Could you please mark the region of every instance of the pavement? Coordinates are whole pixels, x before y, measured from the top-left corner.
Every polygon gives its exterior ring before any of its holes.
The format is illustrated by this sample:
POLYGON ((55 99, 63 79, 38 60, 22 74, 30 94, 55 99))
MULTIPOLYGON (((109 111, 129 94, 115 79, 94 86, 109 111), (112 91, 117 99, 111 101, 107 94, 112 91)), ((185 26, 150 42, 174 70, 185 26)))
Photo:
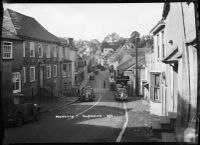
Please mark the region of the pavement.
MULTIPOLYGON (((37 102, 37 104, 39 104, 41 108, 41 112, 44 113, 56 110, 58 108, 63 108, 61 107, 66 106, 74 103, 78 101, 79 98, 77 97, 69 97, 63 96, 59 98, 57 99, 59 100, 51 100, 43 102, 37 102)), ((88 84, 89 84, 89 79, 87 78, 85 78, 82 82, 80 86, 79 85, 79 89, 80 89, 84 87, 88 84)))
POLYGON ((42 102, 39 102, 38 104, 41 108, 41 113, 44 113, 53 111, 57 109, 57 108, 61 108, 61 107, 69 105, 74 103, 78 101, 79 98, 77 97, 64 97, 60 98, 58 100, 54 100, 42 102))

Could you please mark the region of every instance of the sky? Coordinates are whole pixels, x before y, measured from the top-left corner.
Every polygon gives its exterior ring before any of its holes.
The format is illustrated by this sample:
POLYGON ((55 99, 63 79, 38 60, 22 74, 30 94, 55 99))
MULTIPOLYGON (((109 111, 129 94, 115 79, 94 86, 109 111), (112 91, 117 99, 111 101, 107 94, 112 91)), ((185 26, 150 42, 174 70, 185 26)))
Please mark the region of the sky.
POLYGON ((149 32, 157 23, 162 17, 163 3, 113 3, 85 4, 54 4, 41 3, 37 4, 19 4, 3 3, 4 9, 8 8, 18 12, 25 15, 35 18, 41 25, 51 33, 59 37, 71 37, 76 40, 80 39, 85 40, 97 39, 101 42, 105 37, 105 36, 114 32, 125 38, 129 38, 131 33, 134 31, 138 31, 141 35, 145 35, 149 34, 149 32))

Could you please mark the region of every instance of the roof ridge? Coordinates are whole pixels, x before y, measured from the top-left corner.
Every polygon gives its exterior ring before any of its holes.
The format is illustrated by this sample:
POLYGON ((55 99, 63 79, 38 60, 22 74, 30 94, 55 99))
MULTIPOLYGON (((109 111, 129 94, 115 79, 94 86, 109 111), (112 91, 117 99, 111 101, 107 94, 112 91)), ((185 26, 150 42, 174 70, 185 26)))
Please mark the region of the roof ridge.
POLYGON ((24 17, 25 17, 36 20, 37 21, 35 18, 28 16, 18 12, 8 8, 6 10, 16 13, 19 15, 23 16, 24 17))

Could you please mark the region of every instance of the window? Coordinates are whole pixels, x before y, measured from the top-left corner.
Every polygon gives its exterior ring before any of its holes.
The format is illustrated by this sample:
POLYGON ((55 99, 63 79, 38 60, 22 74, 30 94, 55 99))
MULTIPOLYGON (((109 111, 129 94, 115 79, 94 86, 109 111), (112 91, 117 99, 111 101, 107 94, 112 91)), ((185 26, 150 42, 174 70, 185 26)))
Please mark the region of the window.
POLYGON ((23 57, 25 57, 25 40, 23 43, 23 57))
POLYGON ((49 66, 51 65, 47 66, 47 72, 46 70, 47 74, 47 79, 50 78, 51 78, 51 66, 49 66))
POLYGON ((165 51, 164 38, 164 31, 162 31, 162 56, 164 59, 165 55, 165 51))
POLYGON ((66 77, 67 75, 67 64, 63 64, 62 75, 62 76, 66 77))
POLYGON ((57 57, 57 53, 56 46, 54 46, 53 49, 53 57, 57 57))
POLYGON ((34 42, 30 42, 30 57, 35 57, 35 53, 34 42))
POLYGON ((27 68, 23 67, 23 83, 26 83, 26 69, 27 68))
POLYGON ((50 58, 50 52, 51 54, 50 47, 51 46, 47 46, 47 50, 46 55, 47 58, 50 58))
POLYGON ((43 48, 41 43, 40 43, 38 48, 39 58, 42 58, 43 56, 43 48))
POLYGON ((12 59, 13 57, 12 43, 13 42, 3 42, 3 59, 12 59))
POLYGON ((160 51, 159 48, 160 49, 159 46, 159 35, 157 35, 157 51, 158 49, 157 53, 157 57, 159 58, 159 55, 160 51))
POLYGON ((151 100, 156 102, 160 102, 160 73, 154 73, 156 74, 151 74, 151 91, 150 89, 151 100))
POLYGON ((54 65, 53 74, 54 77, 57 77, 57 65, 54 65))
POLYGON ((62 55, 64 59, 65 57, 65 47, 63 47, 63 54, 62 55))
POLYGON ((35 67, 30 67, 30 82, 31 82, 35 81, 35 67))
POLYGON ((13 93, 17 93, 21 91, 21 81, 20 72, 16 72, 12 73, 13 87, 13 93))

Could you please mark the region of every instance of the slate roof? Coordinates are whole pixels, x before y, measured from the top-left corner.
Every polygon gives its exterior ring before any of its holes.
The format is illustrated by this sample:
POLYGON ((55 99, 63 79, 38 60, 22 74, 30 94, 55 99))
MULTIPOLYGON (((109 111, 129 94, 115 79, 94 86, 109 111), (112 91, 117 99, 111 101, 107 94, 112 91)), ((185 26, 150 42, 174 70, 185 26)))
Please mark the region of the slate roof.
POLYGON ((27 37, 30 38, 40 40, 51 42, 59 43, 59 38, 49 32, 38 22, 33 18, 19 13, 15 11, 9 9, 5 10, 8 11, 9 14, 12 22, 14 26, 17 33, 17 36, 27 37))
MULTIPOLYGON (((123 63, 118 66, 117 69, 122 70, 123 70, 123 71, 128 69, 133 66, 136 65, 136 61, 134 57, 133 59, 130 59, 123 63)), ((145 64, 145 57, 141 56, 143 57, 138 57, 138 67, 140 67, 145 64)))

